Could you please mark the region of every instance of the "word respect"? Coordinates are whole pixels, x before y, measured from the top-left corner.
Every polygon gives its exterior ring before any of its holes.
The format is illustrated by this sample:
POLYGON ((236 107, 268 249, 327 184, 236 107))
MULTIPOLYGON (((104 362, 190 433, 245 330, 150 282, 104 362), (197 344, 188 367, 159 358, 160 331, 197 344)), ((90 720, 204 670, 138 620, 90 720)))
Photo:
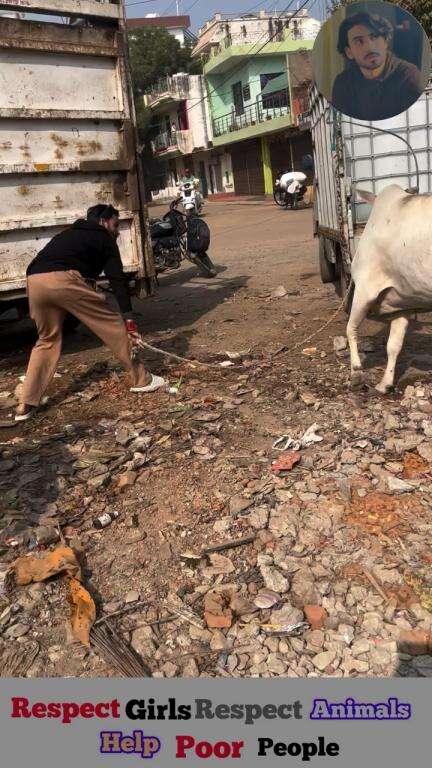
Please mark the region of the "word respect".
POLYGON ((94 717, 103 719, 120 717, 120 703, 116 698, 109 702, 101 702, 97 703, 85 702, 81 704, 74 702, 51 702, 47 703, 41 702, 30 703, 28 699, 24 697, 11 697, 12 707, 11 718, 35 718, 39 719, 48 718, 52 718, 61 719, 62 724, 70 724, 74 719, 79 718, 90 719, 94 717))

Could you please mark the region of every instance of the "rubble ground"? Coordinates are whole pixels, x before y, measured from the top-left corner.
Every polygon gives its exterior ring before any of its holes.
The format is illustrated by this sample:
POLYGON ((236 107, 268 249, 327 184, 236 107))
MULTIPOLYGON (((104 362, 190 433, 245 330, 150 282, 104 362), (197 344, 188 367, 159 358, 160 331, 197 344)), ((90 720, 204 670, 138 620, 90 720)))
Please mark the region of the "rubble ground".
MULTIPOLYGON (((72 641, 65 581, 60 577, 18 588, 4 574, 19 554, 43 554, 61 542, 73 548, 82 566, 83 582, 96 602, 98 627, 111 627, 118 659, 130 645, 153 677, 286 677, 431 676, 432 589, 430 576, 432 527, 432 385, 428 368, 428 324, 415 326, 402 355, 397 390, 383 399, 370 389, 350 391, 343 314, 303 348, 272 354, 284 344, 293 346, 325 322, 338 305, 332 286, 320 285, 310 211, 284 212, 267 203, 208 203, 207 215, 213 234, 212 256, 226 268, 213 283, 197 278, 189 268, 162 278, 158 296, 141 304, 147 337, 163 348, 216 363, 227 359, 233 364, 220 370, 169 363, 150 354, 151 369, 165 374, 178 394, 162 391, 145 399, 130 396, 125 376, 107 352, 81 331, 69 341, 46 407, 33 423, 0 430, 0 671, 3 676, 115 676, 119 668, 94 639, 91 650, 72 641), (115 511, 118 515, 105 529, 94 528, 94 519, 115 511)), ((0 335, 4 355, 0 370, 0 418, 6 423, 29 349, 29 335, 20 330, 0 335)), ((386 357, 382 326, 368 323, 363 344, 369 383, 376 382, 386 357)))

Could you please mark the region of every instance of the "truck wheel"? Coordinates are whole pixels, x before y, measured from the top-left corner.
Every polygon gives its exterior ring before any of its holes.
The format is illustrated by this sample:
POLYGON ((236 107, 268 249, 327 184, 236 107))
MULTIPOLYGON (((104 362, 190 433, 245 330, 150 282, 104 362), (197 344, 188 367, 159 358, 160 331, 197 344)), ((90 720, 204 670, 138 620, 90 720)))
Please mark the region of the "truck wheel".
POLYGON ((319 237, 319 261, 321 280, 325 284, 337 281, 337 274, 336 265, 328 260, 327 255, 327 239, 321 235, 319 237))

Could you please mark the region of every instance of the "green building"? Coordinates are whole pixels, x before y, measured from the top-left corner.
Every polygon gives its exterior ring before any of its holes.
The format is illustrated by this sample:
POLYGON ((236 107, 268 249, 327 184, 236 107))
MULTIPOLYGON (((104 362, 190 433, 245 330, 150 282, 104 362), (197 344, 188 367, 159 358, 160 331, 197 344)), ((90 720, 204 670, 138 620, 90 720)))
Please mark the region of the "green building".
POLYGON ((301 156, 312 153, 310 134, 301 131, 298 125, 299 115, 307 110, 307 94, 312 78, 310 54, 314 43, 313 39, 296 39, 291 29, 284 29, 278 41, 273 41, 264 46, 259 42, 243 44, 235 43, 228 37, 218 45, 211 48, 204 65, 204 72, 211 117, 214 149, 222 148, 231 155, 234 188, 237 194, 272 194, 275 176, 281 171, 300 168, 301 156))

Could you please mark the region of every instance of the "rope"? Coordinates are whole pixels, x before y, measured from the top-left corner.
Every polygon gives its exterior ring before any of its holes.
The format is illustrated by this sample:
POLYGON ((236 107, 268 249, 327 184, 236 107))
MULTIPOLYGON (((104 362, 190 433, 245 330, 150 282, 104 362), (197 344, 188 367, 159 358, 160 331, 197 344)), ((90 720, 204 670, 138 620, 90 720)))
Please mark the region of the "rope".
POLYGON ((184 362, 192 366, 197 365, 207 368, 211 368, 221 370, 220 366, 215 364, 200 362, 202 361, 188 359, 170 352, 163 350, 157 348, 144 341, 143 339, 134 340, 134 346, 143 349, 147 349, 155 353, 175 360, 178 362, 184 362))
POLYGON ((351 278, 348 285, 346 294, 336 310, 324 324, 311 334, 290 348, 284 346, 278 349, 272 356, 273 358, 282 353, 283 352, 293 352, 297 349, 313 339, 330 325, 336 318, 343 309, 346 309, 353 285, 351 278))

